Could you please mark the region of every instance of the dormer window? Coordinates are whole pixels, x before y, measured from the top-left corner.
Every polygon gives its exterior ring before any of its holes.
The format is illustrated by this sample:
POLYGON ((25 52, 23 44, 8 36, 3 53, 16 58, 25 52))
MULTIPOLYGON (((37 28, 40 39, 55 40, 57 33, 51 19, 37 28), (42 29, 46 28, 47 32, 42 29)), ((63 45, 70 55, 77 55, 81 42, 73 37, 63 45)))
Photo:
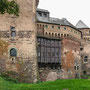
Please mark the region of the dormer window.
POLYGON ((16 32, 15 27, 11 27, 11 37, 15 37, 16 36, 16 32))
POLYGON ((38 13, 40 17, 41 16, 42 18, 42 13, 38 13))
POLYGON ((47 14, 45 13, 42 15, 45 17, 47 17, 47 14))

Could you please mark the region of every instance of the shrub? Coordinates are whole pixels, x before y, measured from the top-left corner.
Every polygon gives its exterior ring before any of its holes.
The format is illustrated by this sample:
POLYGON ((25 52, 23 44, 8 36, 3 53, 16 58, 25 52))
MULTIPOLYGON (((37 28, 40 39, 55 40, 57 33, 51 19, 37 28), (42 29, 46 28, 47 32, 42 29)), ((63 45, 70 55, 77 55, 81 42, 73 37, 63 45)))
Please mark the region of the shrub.
POLYGON ((8 71, 1 73, 1 77, 5 79, 4 80, 10 81, 15 83, 19 83, 18 80, 19 79, 14 76, 18 75, 14 72, 12 71, 8 71))
POLYGON ((81 77, 84 79, 88 79, 88 75, 82 75, 81 77))

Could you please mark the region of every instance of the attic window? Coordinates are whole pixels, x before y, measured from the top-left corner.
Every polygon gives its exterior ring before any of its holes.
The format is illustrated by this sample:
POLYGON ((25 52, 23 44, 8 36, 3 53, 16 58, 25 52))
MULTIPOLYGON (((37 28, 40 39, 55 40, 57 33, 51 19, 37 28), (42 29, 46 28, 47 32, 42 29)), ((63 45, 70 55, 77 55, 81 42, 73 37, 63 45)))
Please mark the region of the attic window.
POLYGON ((45 17, 47 17, 47 14, 45 13, 42 15, 45 17))
POLYGON ((42 17, 42 13, 38 13, 40 17, 41 15, 42 17))

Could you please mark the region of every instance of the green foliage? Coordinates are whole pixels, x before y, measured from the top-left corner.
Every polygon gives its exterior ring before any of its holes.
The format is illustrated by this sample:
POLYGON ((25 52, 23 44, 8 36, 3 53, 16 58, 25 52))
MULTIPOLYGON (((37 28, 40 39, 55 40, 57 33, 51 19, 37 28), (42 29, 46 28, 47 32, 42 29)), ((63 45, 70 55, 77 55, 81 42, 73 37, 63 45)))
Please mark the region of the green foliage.
POLYGON ((90 80, 84 79, 72 79, 68 80, 70 79, 66 80, 58 80, 51 82, 44 82, 36 84, 31 84, 21 83, 17 84, 12 82, 6 81, 2 78, 0 76, 0 90, 62 90, 66 89, 71 90, 90 90, 90 80))
POLYGON ((12 77, 14 75, 15 77, 16 73, 12 71, 6 71, 8 72, 3 72, 1 75, 1 76, 4 80, 16 83, 19 83, 17 79, 12 77))
POLYGON ((39 80, 37 82, 38 84, 43 82, 39 80))
POLYGON ((90 79, 90 76, 88 76, 88 79, 90 79))
POLYGON ((81 77, 84 79, 88 79, 88 75, 82 75, 81 77))
POLYGON ((6 0, 0 0, 0 13, 3 14, 7 13, 12 14, 18 16, 19 16, 19 6, 14 0, 10 1, 6 0))

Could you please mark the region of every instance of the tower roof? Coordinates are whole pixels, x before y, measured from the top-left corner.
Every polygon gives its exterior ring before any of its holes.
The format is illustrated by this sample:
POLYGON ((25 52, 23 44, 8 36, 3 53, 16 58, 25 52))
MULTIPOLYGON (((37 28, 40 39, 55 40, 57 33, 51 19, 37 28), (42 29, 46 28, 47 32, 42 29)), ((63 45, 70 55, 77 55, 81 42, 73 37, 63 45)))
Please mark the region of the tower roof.
POLYGON ((76 25, 76 28, 90 28, 81 20, 80 19, 76 25))

